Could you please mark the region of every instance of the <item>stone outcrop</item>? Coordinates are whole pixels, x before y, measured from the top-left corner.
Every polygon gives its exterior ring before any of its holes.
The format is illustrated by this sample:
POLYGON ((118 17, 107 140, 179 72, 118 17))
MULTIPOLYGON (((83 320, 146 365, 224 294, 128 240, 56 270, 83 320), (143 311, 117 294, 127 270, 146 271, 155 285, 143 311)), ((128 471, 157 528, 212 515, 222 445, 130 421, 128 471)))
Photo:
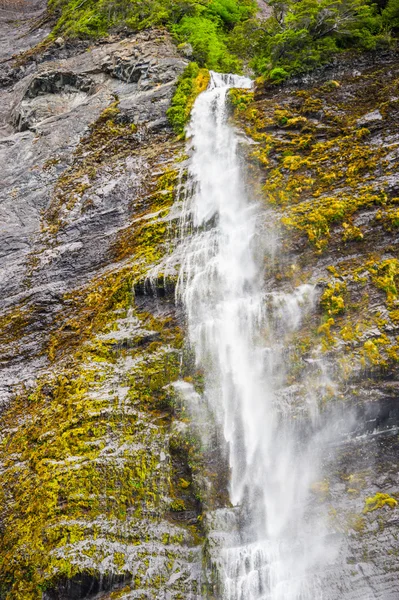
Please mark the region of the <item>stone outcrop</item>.
MULTIPOLYGON (((35 314, 46 312, 46 329, 51 314, 54 319, 57 311, 62 309, 61 296, 115 261, 115 251, 110 251, 117 243, 119 233, 125 229, 138 207, 139 200, 151 184, 147 173, 165 170, 176 149, 165 115, 177 77, 186 64, 175 52, 171 43, 164 35, 154 42, 148 33, 122 42, 105 44, 71 58, 58 60, 56 67, 53 61, 40 62, 34 72, 16 83, 12 91, 7 88, 3 92, 12 108, 3 118, 6 131, 0 141, 3 166, 1 220, 3 224, 0 254, 4 259, 0 278, 4 309, 11 311, 17 306, 30 315, 29 320, 33 329, 44 326, 43 319, 36 319, 35 314), (131 72, 136 67, 140 54, 147 59, 147 66, 137 81, 128 83, 113 75, 119 64, 130 65, 131 72)), ((33 335, 22 343, 31 359, 43 363, 44 337, 33 335), (39 344, 35 351, 31 345, 35 339, 39 344)), ((9 339, 11 356, 13 343, 17 344, 15 355, 20 356, 21 340, 17 340, 9 339)), ((21 381, 21 375, 15 373, 11 379, 21 381)))

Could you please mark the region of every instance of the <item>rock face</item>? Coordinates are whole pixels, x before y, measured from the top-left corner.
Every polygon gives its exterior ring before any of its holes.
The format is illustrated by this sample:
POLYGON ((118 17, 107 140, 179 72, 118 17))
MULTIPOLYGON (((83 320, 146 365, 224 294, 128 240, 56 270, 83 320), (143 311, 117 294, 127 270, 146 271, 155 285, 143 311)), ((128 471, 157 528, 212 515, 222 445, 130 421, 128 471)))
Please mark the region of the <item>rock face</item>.
MULTIPOLYGON (((151 183, 148 173, 165 170, 176 149, 165 115, 177 77, 187 64, 176 55, 171 42, 163 36, 154 42, 148 33, 136 38, 100 46, 71 58, 37 64, 35 71, 2 92, 10 107, 9 113, 3 114, 4 134, 0 141, 3 170, 1 218, 2 228, 0 255, 4 258, 0 278, 4 308, 17 306, 30 314, 29 320, 33 329, 49 325, 48 319, 62 309, 62 295, 91 278, 93 274, 110 265, 118 258, 110 248, 116 245, 121 228, 125 230, 133 215, 144 211, 138 208, 139 199, 156 180, 156 174, 151 183), (124 80, 130 64, 130 73, 140 73, 131 83, 124 80), (47 313, 45 323, 34 314, 47 313)), ((34 335, 29 338, 39 343, 35 350, 27 339, 23 344, 31 359, 43 363, 44 338, 34 335)), ((11 375, 11 381, 21 380, 21 374, 11 375)), ((14 341, 11 334, 9 342, 11 356, 14 341)), ((21 356, 19 339, 15 354, 21 356)), ((4 390, 10 384, 5 377, 4 390)), ((25 361, 24 368, 28 373, 29 368, 25 361)))
POLYGON ((10 598, 198 598, 201 586, 200 515, 201 505, 194 489, 190 446, 175 403, 174 381, 179 377, 182 339, 175 308, 161 289, 162 298, 142 297, 147 272, 167 251, 174 228, 169 212, 179 171, 176 161, 184 150, 167 123, 166 113, 179 75, 186 65, 165 33, 154 31, 97 44, 87 51, 86 45, 65 45, 61 39, 38 55, 27 54, 2 66, 0 97, 1 229, 1 399, 2 403, 0 596, 10 598))
POLYGON ((338 556, 327 571, 318 574, 323 583, 324 597, 330 599, 380 598, 393 599, 398 597, 397 556, 398 552, 397 503, 399 492, 397 447, 398 417, 398 348, 399 322, 397 318, 399 280, 397 210, 399 177, 398 130, 398 58, 394 53, 379 57, 376 65, 370 57, 351 64, 342 62, 309 78, 283 87, 258 87, 254 94, 237 91, 230 94, 237 122, 254 142, 247 151, 252 182, 256 181, 261 199, 273 214, 279 231, 280 253, 278 260, 268 266, 268 290, 291 290, 304 282, 314 284, 318 291, 317 309, 291 341, 286 393, 293 399, 293 409, 301 416, 303 389, 314 387, 324 420, 336 423, 335 442, 324 456, 326 479, 316 485, 310 514, 324 509, 330 516, 328 547, 338 545, 338 556))
MULTIPOLYGON (((46 37, 46 25, 31 30, 32 18, 41 19, 44 4, 38 1, 22 19, 1 11, 0 66, 0 336, 2 355, 0 366, 1 426, 0 467, 0 598, 56 600, 85 598, 166 599, 212 597, 217 587, 204 579, 203 559, 219 552, 220 539, 229 535, 235 512, 226 510, 226 472, 217 447, 211 443, 206 462, 189 429, 179 396, 201 390, 201 377, 183 343, 182 318, 173 300, 174 276, 156 269, 173 245, 179 214, 179 192, 184 165, 184 146, 169 127, 166 114, 178 78, 187 64, 163 30, 116 37, 92 45, 60 39, 36 52, 29 48, 46 37), (207 526, 210 532, 203 552, 202 544, 207 526), (204 508, 208 511, 205 528, 201 525, 204 508)), ((282 88, 258 88, 254 94, 238 91, 231 94, 237 123, 253 142, 245 147, 249 173, 279 230, 281 257, 267 268, 267 289, 283 291, 309 281, 318 288, 318 306, 291 340, 286 390, 300 416, 302 390, 320 379, 320 363, 326 372, 317 394, 342 429, 351 432, 323 457, 328 478, 315 488, 309 513, 330 512, 328 535, 340 554, 322 574, 326 600, 398 599, 397 555, 398 445, 397 367, 399 326, 398 287, 398 62, 396 56, 385 55, 376 66, 370 59, 324 72, 282 88)))

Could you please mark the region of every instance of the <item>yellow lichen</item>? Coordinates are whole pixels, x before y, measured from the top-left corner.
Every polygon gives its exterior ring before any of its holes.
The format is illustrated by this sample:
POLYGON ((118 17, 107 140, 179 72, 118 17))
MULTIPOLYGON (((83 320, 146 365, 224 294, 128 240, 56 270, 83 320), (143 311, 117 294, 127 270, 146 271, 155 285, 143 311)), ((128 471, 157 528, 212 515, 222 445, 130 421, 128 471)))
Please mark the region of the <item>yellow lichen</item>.
POLYGON ((363 512, 365 514, 369 513, 387 506, 391 509, 397 508, 398 501, 394 498, 388 494, 384 493, 377 493, 374 497, 370 497, 366 498, 365 502, 365 506, 363 512))

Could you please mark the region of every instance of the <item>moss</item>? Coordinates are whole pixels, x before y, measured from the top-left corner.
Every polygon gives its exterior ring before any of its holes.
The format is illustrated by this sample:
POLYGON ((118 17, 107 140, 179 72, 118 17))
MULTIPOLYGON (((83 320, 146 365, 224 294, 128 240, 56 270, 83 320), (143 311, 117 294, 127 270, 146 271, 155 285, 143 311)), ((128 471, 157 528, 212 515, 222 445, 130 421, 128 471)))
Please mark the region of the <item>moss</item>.
POLYGON ((30 307, 25 304, 20 304, 5 312, 0 318, 0 344, 7 344, 11 342, 18 342, 22 336, 23 333, 32 322, 34 317, 33 312, 33 307, 30 307))
POLYGON ((392 259, 387 259, 373 265, 370 265, 368 269, 372 276, 372 280, 375 285, 386 293, 387 306, 391 307, 396 299, 398 295, 397 283, 399 280, 399 261, 396 259, 390 258, 392 259))
POLYGON ((324 349, 326 349, 332 344, 334 344, 334 338, 332 334, 331 329, 334 325, 335 323, 334 319, 330 317, 321 325, 320 326, 317 331, 318 334, 323 336, 323 345, 324 349))
MULTIPOLYGON (((166 493, 168 485, 166 472, 162 476, 158 470, 159 454, 156 436, 165 436, 164 428, 169 424, 159 420, 159 409, 166 410, 162 400, 167 384, 179 377, 178 355, 170 351, 172 346, 180 344, 179 332, 171 319, 162 321, 137 313, 143 328, 158 329, 164 345, 151 353, 144 347, 131 350, 135 366, 130 377, 128 398, 122 405, 116 396, 104 394, 111 366, 112 348, 107 347, 107 361, 103 364, 103 354, 95 340, 83 346, 76 356, 76 367, 42 379, 31 393, 23 390, 3 417, 4 435, 0 451, 3 469, 0 478, 0 505, 3 517, 0 558, 1 571, 0 582, 8 598, 40 598, 43 586, 52 587, 61 578, 69 579, 81 571, 76 556, 80 543, 96 537, 96 520, 100 515, 104 526, 107 521, 123 523, 133 515, 136 520, 149 511, 160 516, 163 512, 161 495, 166 493), (119 449, 120 460, 114 461, 107 447, 119 449)), ((118 549, 112 557, 114 573, 124 570, 125 558, 118 549)), ((119 537, 114 525, 100 534, 111 542, 119 537)), ((95 566, 100 562, 100 549, 94 542, 89 552, 95 566)), ((134 526, 128 535, 134 539, 134 526)), ((118 300, 124 305, 124 294, 118 300)))
POLYGON ((354 514, 350 514, 347 519, 348 527, 354 531, 356 532, 354 533, 360 534, 364 533, 366 526, 366 522, 364 518, 360 515, 354 514))
POLYGON ((175 200, 175 192, 180 174, 177 169, 167 169, 148 186, 147 195, 149 206, 145 212, 138 214, 131 225, 126 227, 112 247, 111 251, 116 260, 120 260, 128 256, 135 256, 136 261, 140 263, 142 272, 143 267, 147 268, 149 264, 155 264, 163 255, 166 249, 164 243, 172 238, 174 233, 174 224, 167 220, 168 213, 175 200))
MULTIPOLYGON (((324 196, 311 201, 305 201, 289 210, 289 216, 282 217, 282 222, 286 227, 293 228, 305 233, 312 244, 314 244, 319 251, 323 251, 327 246, 330 235, 330 228, 332 224, 338 223, 342 223, 343 229, 343 240, 347 242, 352 241, 359 241, 363 239, 363 235, 359 228, 347 221, 350 218, 359 210, 373 205, 378 204, 382 201, 381 197, 375 194, 364 193, 357 196, 347 196, 343 195, 338 198, 329 196, 324 196)), ((325 180, 328 175, 324 175, 325 180)))
MULTIPOLYGON (((93 280, 87 287, 65 294, 64 299, 67 308, 59 318, 59 326, 56 325, 50 336, 47 348, 47 354, 52 361, 61 357, 80 345, 96 332, 115 319, 115 313, 126 314, 132 303, 134 274, 128 267, 93 280)), ((101 344, 101 352, 106 352, 106 344, 101 344)), ((99 347, 95 350, 98 357, 99 347)))
POLYGON ((180 499, 177 499, 173 501, 170 506, 170 510, 174 512, 181 512, 186 510, 186 507, 184 501, 180 499))
MULTIPOLYGON (((170 207, 173 203, 175 191, 179 177, 179 170, 163 165, 163 169, 151 180, 143 190, 143 199, 138 199, 136 205, 138 211, 142 202, 143 212, 136 214, 132 224, 123 229, 110 248, 110 254, 115 261, 130 260, 129 264, 119 266, 92 280, 89 285, 65 294, 63 298, 64 309, 57 319, 48 340, 46 351, 50 360, 58 360, 102 328, 114 320, 116 314, 126 314, 132 302, 135 286, 145 278, 149 268, 154 266, 163 256, 167 249, 174 231, 173 226, 166 219, 170 207)), ((101 352, 97 342, 96 353, 97 359, 103 352, 103 359, 109 359, 106 342, 101 344, 101 352)))
POLYGON ((363 511, 364 514, 383 508, 384 506, 388 506, 391 510, 397 507, 398 502, 396 499, 385 493, 377 493, 374 497, 370 497, 366 498, 365 503, 365 507, 363 511))
MULTIPOLYGON (((231 93, 235 120, 254 141, 247 149, 250 172, 260 185, 264 203, 280 218, 283 253, 295 255, 295 269, 271 269, 277 286, 286 280, 293 286, 310 279, 320 285, 319 306, 308 327, 302 327, 297 336, 311 339, 314 347, 321 346, 337 368, 333 377, 347 380, 361 373, 368 378, 394 377, 399 359, 397 300, 398 284, 397 239, 389 234, 395 227, 398 198, 389 181, 392 173, 399 168, 399 162, 395 153, 397 124, 395 110, 385 102, 392 88, 399 92, 399 81, 396 60, 394 55, 388 65, 365 68, 362 75, 352 76, 349 68, 340 81, 273 90, 259 81, 254 93, 231 93), (378 109, 384 117, 381 126, 363 127, 359 121, 364 115, 378 109), (323 271, 326 262, 335 263, 323 271)), ((302 379, 303 361, 309 354, 301 350, 299 340, 293 340, 290 384, 302 379)))
POLYGON ((110 597, 111 600, 116 600, 119 598, 123 598, 124 595, 129 593, 131 591, 131 587, 130 586, 126 586, 122 589, 114 592, 111 592, 110 597))
POLYGON ((254 97, 254 93, 252 91, 245 89, 233 88, 228 91, 228 97, 229 101, 234 108, 234 110, 239 112, 244 111, 248 108, 249 104, 253 102, 254 97))
POLYGON ((196 63, 190 63, 178 80, 176 89, 170 105, 167 111, 167 117, 176 134, 183 136, 185 127, 189 120, 190 114, 196 98, 199 94, 207 88, 210 77, 208 69, 200 69, 196 63))
POLYGON ((330 485, 328 480, 324 478, 324 480, 317 482, 313 483, 311 486, 311 491, 322 501, 324 501, 329 497, 330 493, 330 485))
POLYGON ((345 311, 345 305, 343 295, 345 294, 346 288, 345 284, 340 282, 336 282, 333 284, 329 283, 326 288, 321 297, 320 302, 321 306, 326 312, 329 316, 341 314, 345 311))
MULTIPOLYGON (((288 100, 280 96, 271 98, 244 96, 235 98, 236 117, 243 125, 246 131, 257 143, 252 152, 252 159, 258 162, 264 170, 264 194, 267 201, 281 208, 283 225, 288 228, 303 233, 319 252, 325 251, 328 245, 332 228, 340 225, 342 229, 342 240, 348 244, 363 241, 364 233, 352 220, 359 211, 375 206, 381 207, 387 223, 391 214, 393 223, 396 209, 389 208, 397 201, 386 193, 385 189, 374 184, 375 175, 388 168, 388 149, 383 144, 375 145, 371 143, 370 132, 367 128, 358 126, 357 119, 369 109, 365 104, 384 100, 382 90, 388 91, 391 85, 397 90, 398 83, 393 74, 383 70, 365 80, 371 96, 367 99, 356 90, 349 104, 341 107, 336 97, 341 93, 340 88, 327 94, 325 87, 294 91, 288 100), (324 115, 318 124, 314 118, 322 109, 324 115), (340 194, 333 194, 338 187, 340 194), (377 84, 381 89, 375 91, 377 84)), ((393 115, 387 118, 387 127, 393 120, 393 115)))
MULTIPOLYGON (((62 308, 52 328, 46 350, 52 365, 50 374, 42 377, 32 389, 21 388, 17 397, 3 415, 3 435, 0 447, 0 510, 2 514, 2 529, 0 533, 0 588, 2 596, 10 600, 22 598, 39 599, 45 589, 56 588, 59 583, 83 575, 99 578, 103 575, 101 566, 106 558, 111 576, 125 575, 126 553, 119 548, 138 545, 150 540, 150 533, 143 528, 145 523, 158 522, 167 514, 170 521, 168 497, 180 499, 192 510, 192 485, 187 471, 177 474, 167 459, 160 470, 160 448, 169 449, 165 443, 173 414, 169 385, 179 377, 182 333, 173 318, 158 319, 134 310, 134 288, 146 278, 150 268, 164 255, 173 232, 166 219, 180 174, 172 165, 180 144, 163 142, 153 152, 151 167, 156 173, 145 185, 136 203, 134 219, 111 248, 112 266, 87 284, 64 295, 62 308), (121 342, 118 332, 120 321, 128 318, 139 324, 137 335, 121 342), (88 557, 93 567, 88 570, 81 566, 88 557), (187 489, 178 485, 179 477, 190 484, 187 489)), ((134 144, 130 125, 127 137, 116 103, 102 113, 78 149, 71 169, 58 184, 65 194, 88 194, 80 186, 78 173, 88 173, 88 169, 128 155, 134 144)), ((23 306, 6 314, 0 324, 5 336, 27 330, 34 316, 31 306, 23 306)), ((198 544, 199 530, 171 528, 182 544, 198 544)), ((60 226, 66 206, 53 204, 56 227, 60 226)), ((142 562, 140 580, 143 586, 147 567, 142 562)), ((177 465, 184 461, 185 449, 181 449, 177 465)), ((32 268, 37 268, 41 261, 36 260, 32 268)))

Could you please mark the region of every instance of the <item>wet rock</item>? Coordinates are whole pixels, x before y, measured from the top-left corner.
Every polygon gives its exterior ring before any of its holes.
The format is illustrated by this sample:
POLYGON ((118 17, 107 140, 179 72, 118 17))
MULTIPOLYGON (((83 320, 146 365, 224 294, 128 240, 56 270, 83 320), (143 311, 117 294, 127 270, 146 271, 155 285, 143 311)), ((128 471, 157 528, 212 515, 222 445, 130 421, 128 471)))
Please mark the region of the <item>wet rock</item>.
MULTIPOLYGON (((399 483, 397 445, 399 426, 398 397, 398 344, 399 325, 397 319, 399 272, 397 260, 399 239, 396 221, 399 159, 396 149, 399 139, 397 125, 398 67, 397 54, 388 52, 378 56, 363 56, 353 65, 340 59, 304 78, 290 81, 278 88, 266 85, 255 90, 254 101, 249 103, 246 117, 235 115, 247 133, 252 131, 257 144, 254 152, 249 146, 251 179, 263 187, 262 202, 270 201, 282 245, 277 268, 269 262, 266 289, 281 293, 282 288, 290 292, 306 281, 315 284, 317 295, 314 310, 294 336, 285 363, 290 372, 288 385, 278 392, 279 401, 298 419, 305 419, 310 410, 303 402, 307 390, 312 389, 317 398, 319 417, 325 424, 335 424, 333 439, 323 451, 324 497, 312 497, 307 506, 307 523, 314 524, 320 514, 327 528, 321 543, 326 552, 335 549, 325 569, 314 568, 314 575, 321 583, 323 598, 349 600, 380 597, 392 600, 399 595, 396 528, 399 483), (392 506, 382 506, 368 513, 366 500, 380 493, 393 497, 392 506), (267 141, 262 142, 263 131, 268 131, 267 141), (373 190, 373 196, 367 196, 367 190, 373 190)), ((271 217, 265 210, 265 220, 271 217)))
POLYGON ((378 109, 376 110, 368 113, 362 116, 361 118, 357 119, 356 124, 359 126, 366 126, 383 120, 383 117, 380 111, 378 109))
MULTIPOLYGON (((125 598, 178 598, 181 593, 193 600, 198 599, 201 582, 201 555, 197 517, 200 510, 192 487, 183 493, 186 511, 177 518, 168 512, 174 496, 180 493, 176 472, 187 480, 191 477, 185 450, 178 450, 171 456, 168 433, 173 398, 166 388, 174 376, 179 350, 175 348, 176 324, 170 326, 170 339, 164 339, 168 326, 176 317, 172 301, 162 304, 163 293, 141 302, 140 317, 159 324, 155 330, 134 316, 134 282, 138 290, 166 242, 165 208, 174 200, 160 178, 165 174, 176 173, 175 161, 182 149, 165 117, 177 80, 186 65, 165 32, 146 32, 125 38, 116 37, 86 52, 87 44, 58 41, 39 59, 0 72, 0 163, 2 171, 0 217, 0 287, 1 291, 0 334, 3 355, 0 364, 0 394, 3 411, 18 411, 16 397, 25 402, 29 390, 38 390, 37 378, 42 377, 41 400, 57 411, 57 379, 75 380, 78 370, 101 366, 85 393, 84 414, 78 417, 85 441, 78 449, 45 464, 55 470, 49 479, 59 482, 65 468, 82 477, 91 487, 83 520, 72 525, 85 531, 75 539, 66 533, 64 543, 48 543, 45 559, 58 566, 44 575, 46 582, 43 598, 58 599, 96 597, 108 598, 112 590, 124 590, 125 598), (129 434, 113 434, 88 424, 98 420, 110 423, 115 419, 132 429, 129 434), (104 502, 110 481, 128 488, 126 495, 111 493, 120 508, 109 510, 114 500, 104 502), (106 356, 76 357, 89 344, 107 349, 106 356), (100 310, 113 319, 97 337, 93 335, 100 310), (131 397, 132 385, 137 379, 143 387, 139 396, 131 397), (83 448, 90 449, 87 461, 81 453, 83 448), (69 575, 62 570, 66 563, 72 567, 69 575), (103 302, 97 296, 107 289, 103 302), (147 373, 148 361, 156 361, 147 373)), ((71 479, 54 499, 59 517, 57 527, 64 528, 72 506, 81 510, 67 490, 71 479)), ((39 434, 43 443, 61 435, 61 428, 50 418, 39 434)), ((42 572, 32 529, 28 537, 36 572, 42 572)), ((78 484, 77 496, 86 494, 78 484)))
POLYGON ((72 111, 85 102, 88 96, 95 92, 95 83, 91 78, 66 71, 47 71, 47 72, 34 76, 24 92, 21 100, 13 110, 11 115, 12 123, 17 131, 26 131, 47 118, 55 117, 59 118, 61 114, 72 111))
MULTIPOLYGON (((110 251, 119 230, 124 228, 134 212, 134 200, 147 176, 146 170, 150 161, 168 160, 168 140, 173 141, 173 133, 169 130, 165 113, 173 93, 175 79, 187 64, 178 56, 167 35, 156 33, 151 37, 146 33, 126 41, 100 45, 86 52, 58 61, 57 69, 52 69, 45 63, 36 65, 36 72, 17 81, 12 92, 0 90, 0 159, 3 174, 1 188, 3 201, 0 208, 2 227, 0 254, 3 258, 0 279, 5 310, 11 310, 15 303, 25 302, 27 296, 39 306, 52 286, 56 286, 61 296, 70 287, 92 277, 94 272, 112 263, 114 259, 110 251), (62 206, 64 225, 50 244, 42 230, 46 227, 41 214, 52 201, 55 182, 71 167, 80 140, 89 134, 89 127, 114 100, 116 94, 119 98, 119 120, 129 128, 130 122, 142 128, 132 139, 132 151, 119 159, 109 156, 110 166, 105 165, 97 172, 94 183, 83 171, 79 191, 90 185, 90 192, 79 192, 74 210, 62 206), (127 64, 151 62, 152 67, 146 72, 145 79, 151 89, 140 91, 138 84, 121 81, 111 73, 104 73, 104 59, 119 64, 122 55, 127 64), (168 82, 159 86, 159 80, 166 75, 168 82), (164 67, 166 58, 173 67, 164 67), (15 134, 11 122, 20 130, 15 134), (158 138, 150 138, 151 129, 158 138), (33 254, 38 257, 31 263, 33 254)), ((37 352, 42 352, 43 340, 37 337, 37 352)), ((5 390, 9 385, 4 381, 5 390)))

